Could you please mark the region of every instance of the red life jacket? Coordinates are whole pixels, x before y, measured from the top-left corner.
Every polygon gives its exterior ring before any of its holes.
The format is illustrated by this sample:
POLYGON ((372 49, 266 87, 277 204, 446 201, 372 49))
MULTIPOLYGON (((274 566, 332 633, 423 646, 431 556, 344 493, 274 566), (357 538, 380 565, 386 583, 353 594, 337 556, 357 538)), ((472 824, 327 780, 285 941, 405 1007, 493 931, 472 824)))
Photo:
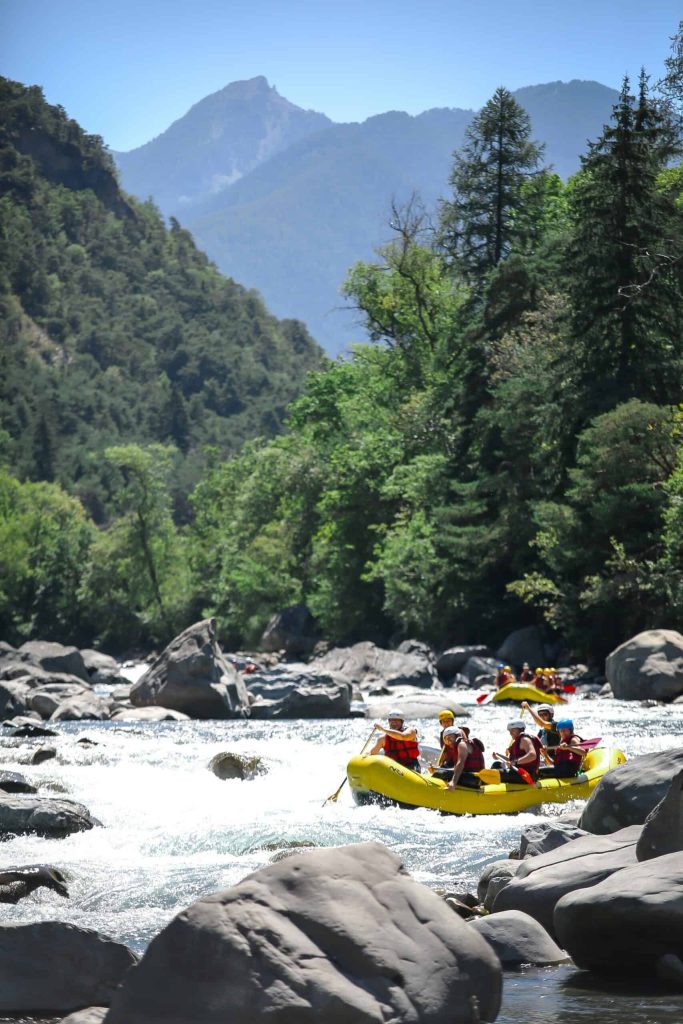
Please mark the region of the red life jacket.
POLYGON ((528 682, 533 680, 533 674, 530 669, 522 669, 520 676, 520 682, 528 682))
POLYGON ((514 740, 508 750, 508 755, 511 761, 516 761, 527 753, 521 746, 521 740, 524 738, 530 739, 533 745, 536 760, 519 765, 535 779, 537 777, 541 759, 541 753, 542 745, 538 737, 529 735, 523 732, 514 740))
MULTIPOLYGON (((569 764, 578 770, 583 760, 584 755, 584 751, 575 751, 564 749, 557 747, 554 752, 554 765, 560 765, 569 764)), ((575 738, 581 741, 581 737, 574 734, 571 735, 570 740, 575 738)))
MULTIPOLYGON (((477 738, 472 738, 468 741, 473 748, 468 754, 463 766, 463 771, 473 772, 477 772, 485 768, 485 763, 483 755, 484 747, 483 743, 477 738)), ((442 762, 442 767, 454 767, 457 759, 458 746, 461 741, 460 738, 454 747, 446 747, 442 762)))
POLYGON ((399 740, 385 733, 383 744, 384 754, 400 764, 411 766, 419 758, 419 746, 416 740, 399 740))

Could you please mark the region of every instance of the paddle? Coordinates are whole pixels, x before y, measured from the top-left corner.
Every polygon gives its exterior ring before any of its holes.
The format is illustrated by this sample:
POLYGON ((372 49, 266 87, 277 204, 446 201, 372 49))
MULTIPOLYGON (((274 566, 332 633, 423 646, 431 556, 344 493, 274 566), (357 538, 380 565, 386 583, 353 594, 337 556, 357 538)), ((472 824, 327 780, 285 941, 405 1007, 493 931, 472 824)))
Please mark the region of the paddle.
POLYGON ((488 702, 494 695, 495 691, 488 691, 477 696, 476 702, 481 705, 488 702))
POLYGON ((602 737, 586 740, 579 742, 578 746, 587 751, 592 749, 596 747, 602 741, 602 737))
MULTIPOLYGON (((512 766, 510 759, 506 756, 494 752, 493 756, 505 761, 511 765, 525 783, 529 785, 535 785, 534 781, 531 775, 522 767, 518 765, 512 766)), ((500 781, 499 777, 498 781, 500 781)))
MULTIPOLYGON (((324 807, 328 802, 336 802, 339 795, 345 783, 346 783, 349 776, 345 775, 338 789, 325 800, 322 806, 324 807)), ((366 748, 372 739, 376 731, 376 727, 374 726, 369 736, 360 752, 360 755, 364 754, 366 748)))

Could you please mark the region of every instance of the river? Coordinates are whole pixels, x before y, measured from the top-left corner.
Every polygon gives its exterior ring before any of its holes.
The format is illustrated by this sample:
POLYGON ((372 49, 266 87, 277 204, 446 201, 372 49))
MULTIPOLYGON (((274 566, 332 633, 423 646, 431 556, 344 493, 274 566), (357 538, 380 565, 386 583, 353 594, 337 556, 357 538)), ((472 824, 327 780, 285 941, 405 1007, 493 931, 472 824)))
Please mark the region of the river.
MULTIPOLYGON (((368 738, 369 723, 363 719, 277 722, 198 722, 148 724, 68 723, 59 726, 58 757, 37 767, 26 768, 27 741, 3 739, 0 751, 1 768, 25 772, 45 794, 61 795, 81 802, 106 826, 58 840, 19 836, 3 845, 3 865, 53 863, 69 877, 70 901, 42 889, 15 906, 0 905, 0 920, 16 923, 58 919, 98 930, 140 951, 175 914, 203 895, 231 886, 270 862, 274 851, 296 842, 332 846, 374 839, 398 853, 413 876, 428 886, 474 890, 482 867, 517 846, 521 826, 536 819, 534 814, 464 818, 441 816, 431 811, 355 806, 346 786, 335 803, 322 804, 344 778, 346 761, 368 738), (213 756, 222 750, 262 757, 268 773, 245 782, 218 780, 206 767, 213 756), (74 741, 85 735, 96 742, 92 747, 74 741)), ((592 977, 567 966, 506 973, 500 1024, 588 1024, 599 1017, 601 1024, 679 1024, 683 1019, 683 997, 660 990, 595 988, 592 977)), ((577 732, 619 746, 628 757, 683 744, 683 706, 646 707, 634 702, 576 699, 565 710, 573 717, 577 732)), ((470 710, 469 727, 486 743, 487 755, 504 744, 510 707, 477 706, 473 691, 444 691, 444 703, 454 699, 470 710)), ((436 742, 438 722, 417 722, 422 740, 436 742)), ((546 806, 540 813, 555 816, 572 805, 546 806)))

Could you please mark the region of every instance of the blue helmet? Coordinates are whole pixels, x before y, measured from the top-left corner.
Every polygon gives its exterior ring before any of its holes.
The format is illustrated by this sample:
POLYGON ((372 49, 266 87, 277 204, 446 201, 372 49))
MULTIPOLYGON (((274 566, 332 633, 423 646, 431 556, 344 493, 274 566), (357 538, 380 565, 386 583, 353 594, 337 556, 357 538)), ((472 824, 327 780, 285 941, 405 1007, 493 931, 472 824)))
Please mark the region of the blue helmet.
POLYGON ((573 721, 569 719, 563 719, 556 722, 556 727, 558 730, 565 729, 571 729, 573 732, 574 725, 573 721))

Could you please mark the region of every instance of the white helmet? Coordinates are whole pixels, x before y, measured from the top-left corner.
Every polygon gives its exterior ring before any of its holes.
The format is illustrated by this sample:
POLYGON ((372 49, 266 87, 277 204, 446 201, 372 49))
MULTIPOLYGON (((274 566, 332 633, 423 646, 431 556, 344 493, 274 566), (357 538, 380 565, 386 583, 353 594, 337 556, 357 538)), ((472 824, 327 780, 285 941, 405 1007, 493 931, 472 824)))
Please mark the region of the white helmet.
POLYGON ((551 705, 547 704, 541 704, 537 706, 537 713, 543 712, 547 712, 551 714, 551 717, 554 713, 554 710, 551 705))
POLYGON ((511 720, 507 723, 507 729, 519 729, 524 730, 525 726, 524 720, 519 718, 511 720))
POLYGON ((444 739, 450 736, 459 736, 461 735, 459 727, 451 726, 444 729, 443 734, 444 739))
POLYGON ((404 721, 404 715, 400 710, 394 709, 390 710, 387 716, 387 720, 396 719, 400 719, 398 720, 404 721))

